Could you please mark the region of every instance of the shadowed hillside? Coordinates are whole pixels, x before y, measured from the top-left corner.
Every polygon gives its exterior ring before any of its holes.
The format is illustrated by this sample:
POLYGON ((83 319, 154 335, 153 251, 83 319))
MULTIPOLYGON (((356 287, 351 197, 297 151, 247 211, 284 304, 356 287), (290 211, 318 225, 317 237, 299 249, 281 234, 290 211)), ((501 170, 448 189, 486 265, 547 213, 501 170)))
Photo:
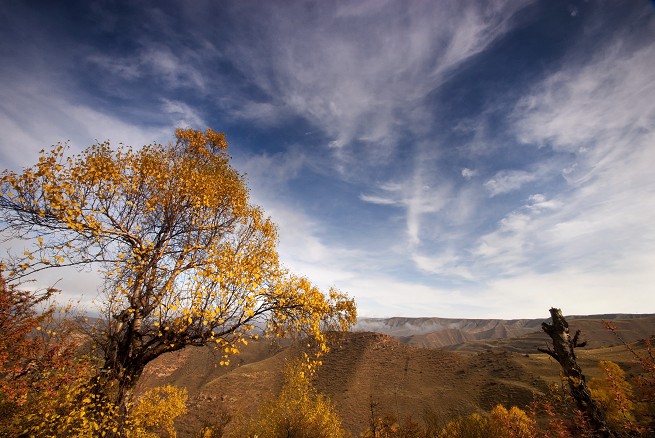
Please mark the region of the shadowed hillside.
MULTIPOLYGON (((476 352, 491 349, 498 349, 522 353, 534 353, 538 347, 544 347, 549 339, 543 331, 539 330, 516 337, 484 340, 477 340, 459 344, 443 346, 443 348, 450 351, 467 352, 476 352)), ((621 341, 610 331, 605 326, 604 321, 611 321, 607 319, 586 318, 577 319, 573 318, 568 319, 571 333, 581 329, 583 339, 587 341, 587 349, 606 347, 621 345, 621 341)), ((646 338, 655 333, 655 315, 637 318, 611 320, 617 326, 617 332, 625 342, 631 343, 646 338)), ((420 344, 421 336, 411 340, 412 344, 420 344)))

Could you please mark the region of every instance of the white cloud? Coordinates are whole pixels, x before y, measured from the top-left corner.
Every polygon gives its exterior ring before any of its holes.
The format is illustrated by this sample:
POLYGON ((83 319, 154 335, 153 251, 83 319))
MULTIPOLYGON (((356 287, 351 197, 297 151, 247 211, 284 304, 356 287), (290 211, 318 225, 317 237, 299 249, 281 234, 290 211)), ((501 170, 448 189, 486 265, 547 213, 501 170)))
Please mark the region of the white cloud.
MULTIPOLYGON (((555 159, 513 174, 499 173, 484 185, 492 196, 513 191, 532 183, 544 192, 530 196, 525 204, 516 206, 498 221, 494 230, 481 236, 471 247, 474 260, 471 271, 491 289, 486 299, 493 307, 516 306, 526 309, 562 306, 567 313, 590 313, 630 311, 630 302, 642 302, 646 310, 654 307, 651 267, 647 267, 655 257, 655 235, 651 229, 655 219, 655 179, 652 172, 655 117, 655 78, 647 73, 655 69, 655 49, 650 45, 640 45, 622 33, 608 47, 572 47, 561 70, 550 74, 519 102, 513 115, 518 138, 529 147, 533 145, 548 148, 555 159), (568 185, 544 184, 545 180, 556 181, 560 175, 568 185)), ((477 138, 476 143, 485 144, 484 138, 477 138)))
MULTIPOLYGON (((453 190, 452 184, 446 181, 432 181, 431 176, 426 173, 424 169, 415 169, 415 173, 405 182, 403 187, 399 193, 399 204, 405 207, 406 232, 409 248, 415 247, 420 244, 422 237, 422 228, 424 219, 426 215, 430 215, 434 219, 435 215, 443 211, 445 207, 451 204, 455 198, 453 190), (435 188, 425 183, 428 182, 434 182, 435 188)), ((429 225, 435 227, 434 222, 429 225)))
POLYGON ((207 125, 207 124, 198 112, 185 103, 180 101, 163 98, 162 100, 164 112, 173 116, 175 120, 175 126, 178 127, 187 128, 204 129, 207 125))
POLYGON ((236 118, 241 119, 258 124, 260 126, 273 126, 289 114, 282 106, 266 102, 259 102, 245 101, 236 108, 231 111, 231 116, 236 118))
MULTIPOLYGON (((567 314, 590 314, 652 312, 655 302, 652 287, 655 282, 655 272, 640 263, 630 268, 619 271, 588 271, 576 268, 566 268, 553 273, 539 274, 534 273, 494 280, 488 284, 489 290, 485 298, 499 317, 517 317, 515 309, 521 309, 521 317, 546 317, 548 308, 555 307, 561 308, 567 314), (637 308, 634 303, 640 303, 637 308)), ((655 259, 651 257, 641 261, 653 264, 655 259)))
POLYGON ((469 280, 473 280, 473 276, 469 269, 464 265, 460 256, 456 255, 454 251, 448 251, 448 252, 437 257, 430 257, 416 253, 412 255, 412 259, 420 270, 432 274, 436 274, 443 277, 456 277, 469 280))
POLYGON ((85 105, 72 102, 67 98, 56 94, 51 91, 54 87, 46 83, 36 86, 27 78, 24 84, 15 83, 13 87, 4 87, 0 89, 0 129, 5 133, 0 150, 0 164, 6 168, 18 169, 36 163, 39 150, 55 143, 70 141, 73 153, 93 144, 97 141, 111 140, 114 144, 123 143, 138 146, 155 142, 163 142, 171 138, 173 133, 169 127, 147 127, 121 120, 115 117, 101 112, 85 105))
POLYGON ((461 172, 461 175, 467 180, 469 180, 477 174, 478 173, 474 170, 467 168, 463 168, 461 172))
MULTIPOLYGON (((532 218, 524 213, 515 212, 508 215, 499 221, 497 229, 480 237, 476 246, 471 253, 478 258, 478 264, 483 266, 490 265, 500 268, 504 274, 519 274, 525 270, 524 264, 528 262, 528 256, 525 252, 533 246, 532 238, 536 237, 534 231, 536 227, 532 218)), ((484 273, 478 265, 479 274, 484 273)))
POLYGON ((205 77, 199 67, 200 57, 208 55, 206 46, 196 47, 192 50, 182 47, 173 48, 155 43, 142 41, 140 50, 135 54, 121 58, 103 54, 94 54, 88 57, 87 61, 125 80, 131 80, 140 79, 148 76, 162 81, 166 86, 172 89, 185 88, 192 88, 196 91, 205 90, 207 86, 205 77))
POLYGON ((87 58, 88 61, 117 76, 126 79, 131 80, 139 78, 143 76, 143 72, 139 63, 129 59, 124 59, 98 54, 94 54, 87 58))
MULTIPOLYGON (((492 281, 495 290, 518 294, 521 288, 532 288, 536 294, 559 300, 564 308, 567 295, 580 297, 576 305, 585 300, 586 311, 580 307, 565 311, 588 313, 602 310, 602 303, 616 303, 616 297, 623 293, 643 299, 647 308, 655 303, 647 294, 653 292, 648 261, 655 259, 655 235, 651 226, 655 221, 655 181, 651 167, 655 160, 655 135, 647 126, 655 126, 655 78, 644 73, 655 68, 655 50, 651 46, 618 51, 615 46, 590 60, 587 64, 565 67, 544 80, 517 108, 516 118, 519 135, 524 142, 541 144, 574 159, 560 172, 569 184, 557 193, 531 195, 524 205, 515 209, 498 222, 495 230, 480 237, 472 253, 477 257, 476 271, 485 276, 503 272, 508 278, 492 281), (630 291, 630 283, 639 283, 640 291, 630 291), (554 290, 549 296, 547 288, 554 290)), ((532 174, 522 172, 496 175, 492 184, 485 184, 492 194, 504 193, 534 180, 534 175, 553 175, 557 166, 547 164, 532 174)), ((559 304, 542 302, 539 306, 559 304)))
POLYGON ((558 209, 562 207, 562 203, 556 200, 548 199, 542 194, 534 194, 529 197, 528 200, 530 203, 528 206, 529 209, 536 210, 554 210, 558 209))
POLYGON ((615 158, 613 150, 629 147, 625 141, 635 135, 642 135, 655 127, 655 108, 652 103, 655 92, 655 80, 650 72, 655 70, 655 47, 651 44, 634 50, 620 42, 602 51, 586 65, 565 68, 546 79, 533 93, 522 100, 516 110, 518 137, 526 143, 537 143, 550 146, 558 150, 570 151, 595 161, 615 158))
POLYGON ((369 195, 360 194, 360 199, 365 202, 374 204, 379 205, 397 205, 398 203, 397 201, 392 199, 379 196, 369 195))
POLYGON ((286 192, 286 184, 295 177, 307 162, 307 158, 300 147, 292 146, 285 152, 276 153, 244 154, 239 151, 235 151, 235 155, 233 161, 238 171, 246 175, 247 183, 253 190, 256 197, 262 202, 268 199, 277 199, 280 193, 286 192))
POLYGON ((508 193, 521 188, 525 184, 536 180, 538 176, 533 173, 520 170, 503 170, 498 172, 490 179, 484 183, 484 186, 489 192, 492 197, 502 194, 508 193))
POLYGON ((456 290, 423 284, 419 282, 409 281, 403 281, 393 277, 382 275, 368 278, 356 277, 346 283, 348 290, 355 292, 360 306, 363 310, 358 316, 365 317, 402 316, 411 316, 418 317, 425 316, 446 315, 456 317, 461 315, 462 309, 466 309, 467 315, 476 316, 489 315, 490 311, 483 302, 465 290, 456 290))
MULTIPOLYGON (((398 126, 420 132, 426 124, 427 114, 421 104, 426 95, 441 84, 446 74, 465 60, 480 52, 506 31, 511 15, 527 2, 505 1, 495 2, 491 7, 459 2, 391 4, 382 9, 377 1, 341 4, 335 12, 328 6, 321 7, 321 20, 292 4, 264 7, 250 15, 261 39, 246 46, 240 45, 238 37, 227 49, 239 65, 242 72, 270 96, 276 107, 284 107, 308 119, 332 138, 334 148, 353 147, 353 142, 361 141, 367 144, 362 153, 368 160, 387 159, 401 136, 398 126), (360 18, 363 9, 376 17, 360 18)), ((261 118, 257 111, 235 107, 234 112, 240 116, 251 115, 256 122, 261 118)), ((341 159, 351 157, 334 151, 341 159)), ((247 25, 240 31, 253 32, 247 25)))

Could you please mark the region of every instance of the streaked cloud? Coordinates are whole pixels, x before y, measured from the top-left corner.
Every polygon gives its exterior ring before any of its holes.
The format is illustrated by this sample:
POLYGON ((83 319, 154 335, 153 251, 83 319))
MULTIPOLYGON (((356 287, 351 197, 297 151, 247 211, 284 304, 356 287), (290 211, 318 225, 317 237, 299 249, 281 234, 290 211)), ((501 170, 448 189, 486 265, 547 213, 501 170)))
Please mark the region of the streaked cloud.
POLYGON ((360 199, 365 202, 380 205, 396 205, 399 203, 398 202, 392 199, 379 196, 361 194, 360 199))
POLYGON ((191 50, 186 50, 182 47, 175 51, 173 47, 149 41, 142 41, 142 47, 135 54, 121 58, 102 54, 95 54, 88 57, 87 62, 94 64, 99 68, 105 70, 125 80, 135 80, 153 76, 161 80, 168 88, 192 88, 203 91, 206 86, 206 81, 200 69, 196 67, 200 64, 196 58, 198 52, 191 50))
POLYGON ((477 174, 478 173, 474 170, 467 168, 463 168, 461 172, 461 174, 465 179, 469 180, 477 174))
POLYGON ((534 174, 520 170, 502 170, 494 175, 493 177, 484 183, 484 187, 489 191, 492 197, 501 194, 510 192, 520 188, 525 184, 533 181, 538 177, 534 174))
MULTIPOLYGON (((328 3, 316 7, 314 11, 301 8, 299 4, 263 5, 252 11, 260 38, 245 45, 237 37, 227 49, 243 73, 269 96, 270 103, 278 107, 282 106, 309 120, 330 137, 332 148, 353 147, 357 141, 369 145, 360 152, 368 159, 389 159, 389 148, 395 148, 401 137, 399 128, 417 130, 430 114, 423 108, 425 96, 443 82, 446 75, 463 62, 483 50, 508 29, 510 16, 526 2, 500 1, 483 8, 473 2, 445 1, 437 7, 423 3, 396 4, 368 1, 355 4, 339 2, 336 7, 328 3), (370 11, 373 17, 360 15, 362 10, 370 11)), ((252 32, 252 27, 245 26, 236 32, 252 32)), ((244 115, 250 113, 237 108, 237 113, 244 115)), ((353 156, 335 154, 341 158, 353 156)), ((254 113, 253 122, 259 119, 254 113)))
POLYGON ((169 114, 174 118, 176 127, 200 129, 204 129, 207 125, 202 116, 190 106, 183 102, 179 101, 171 100, 165 98, 162 99, 163 109, 165 113, 169 114))

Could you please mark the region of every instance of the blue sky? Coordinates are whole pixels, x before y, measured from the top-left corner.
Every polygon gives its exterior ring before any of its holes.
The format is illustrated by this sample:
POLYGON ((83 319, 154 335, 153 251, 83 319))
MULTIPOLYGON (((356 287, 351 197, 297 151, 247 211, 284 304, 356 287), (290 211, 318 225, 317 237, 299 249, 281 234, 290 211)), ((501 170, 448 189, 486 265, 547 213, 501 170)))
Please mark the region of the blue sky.
MULTIPOLYGON (((38 149, 66 139, 74 152, 103 139, 135 145, 170 141, 175 127, 212 128, 226 133, 235 167, 246 174, 253 202, 261 205, 280 227, 280 251, 284 265, 324 287, 334 286, 355 296, 361 316, 421 316, 514 318, 547 316, 549 307, 560 307, 568 314, 655 312, 655 9, 649 1, 447 1, 93 1, 42 2, 4 0, 0 5, 0 167, 17 170, 36 161, 38 149)), ((58 280, 65 296, 92 295, 95 274, 52 274, 39 282, 58 280)))

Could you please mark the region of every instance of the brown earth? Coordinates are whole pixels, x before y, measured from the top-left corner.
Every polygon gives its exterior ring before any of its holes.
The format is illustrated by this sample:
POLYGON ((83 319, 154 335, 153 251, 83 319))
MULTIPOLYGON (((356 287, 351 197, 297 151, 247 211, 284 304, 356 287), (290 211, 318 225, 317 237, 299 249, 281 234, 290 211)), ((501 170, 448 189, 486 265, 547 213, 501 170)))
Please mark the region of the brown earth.
MULTIPOLYGON (((423 348, 403 342, 409 340, 407 336, 397 338, 373 332, 352 332, 334 343, 315 379, 316 387, 331 398, 335 404, 344 424, 355 436, 367 427, 372 407, 375 415, 390 413, 400 418, 408 416, 419 422, 427 414, 445 420, 455 415, 487 410, 500 403, 522 407, 531 402, 535 395, 546 391, 548 384, 559 382, 559 367, 549 356, 537 353, 536 346, 546 346, 546 336, 535 331, 517 337, 475 341, 438 348, 423 348)), ((228 415, 235 417, 252 415, 261 403, 275 394, 280 388, 284 363, 299 352, 296 347, 286 347, 260 340, 251 344, 226 367, 217 366, 221 356, 209 348, 190 348, 161 357, 148 366, 140 382, 140 389, 167 384, 185 387, 189 390, 189 413, 177 421, 179 437, 194 436, 205 425, 220 423, 228 415)), ((599 360, 613 360, 629 372, 638 372, 631 356, 611 332, 604 328, 600 319, 571 319, 571 330, 582 329, 584 339, 589 340, 589 347, 579 351, 578 357, 585 374, 591 377, 598 375, 597 366, 599 360)), ((627 342, 646 338, 655 332, 655 316, 614 321, 627 342)))

